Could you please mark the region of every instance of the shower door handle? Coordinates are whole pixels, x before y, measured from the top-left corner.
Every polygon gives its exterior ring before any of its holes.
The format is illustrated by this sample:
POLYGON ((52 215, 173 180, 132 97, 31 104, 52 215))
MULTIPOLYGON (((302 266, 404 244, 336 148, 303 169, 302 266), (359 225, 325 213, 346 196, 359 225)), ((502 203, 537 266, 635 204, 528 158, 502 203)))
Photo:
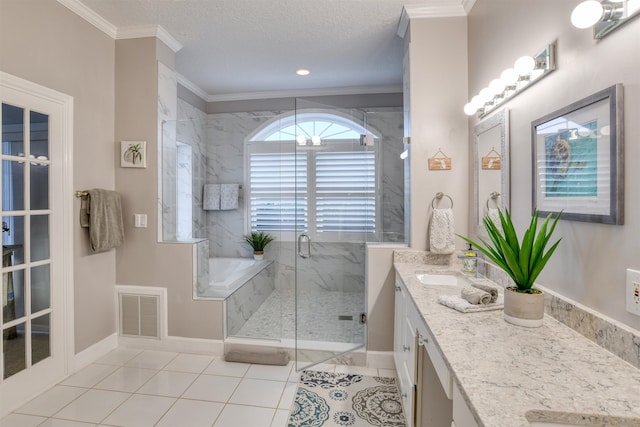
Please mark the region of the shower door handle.
POLYGON ((310 258, 311 254, 310 249, 310 238, 306 233, 302 233, 298 238, 297 242, 298 244, 298 254, 301 258, 305 259, 310 258), (304 239, 305 241, 306 239, 306 252, 303 252, 303 248, 302 248, 304 239))

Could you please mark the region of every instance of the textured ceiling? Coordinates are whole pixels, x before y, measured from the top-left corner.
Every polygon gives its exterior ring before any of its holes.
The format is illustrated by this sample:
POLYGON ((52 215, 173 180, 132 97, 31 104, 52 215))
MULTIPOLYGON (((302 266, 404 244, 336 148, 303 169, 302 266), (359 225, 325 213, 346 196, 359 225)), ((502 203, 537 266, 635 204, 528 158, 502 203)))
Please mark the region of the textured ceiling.
POLYGON ((311 93, 329 89, 360 89, 364 92, 400 87, 402 82, 403 40, 396 34, 403 6, 423 6, 431 3, 461 5, 462 0, 79 0, 84 4, 119 29, 148 25, 160 25, 184 46, 176 53, 176 70, 213 98, 241 99, 264 96, 264 92, 281 93, 307 91, 311 93), (293 72, 300 67, 312 69, 311 76, 298 77, 293 72))

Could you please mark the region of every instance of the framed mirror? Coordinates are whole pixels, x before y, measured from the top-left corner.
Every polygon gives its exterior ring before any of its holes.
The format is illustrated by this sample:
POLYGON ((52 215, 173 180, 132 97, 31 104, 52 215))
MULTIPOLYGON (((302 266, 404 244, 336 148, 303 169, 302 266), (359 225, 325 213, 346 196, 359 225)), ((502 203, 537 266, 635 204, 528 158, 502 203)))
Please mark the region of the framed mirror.
POLYGON ((497 208, 503 209, 509 209, 510 205, 509 129, 508 109, 504 109, 497 112, 476 125, 473 130, 474 140, 474 204, 473 208, 475 229, 477 235, 486 236, 483 224, 483 219, 486 215, 497 214, 497 208))

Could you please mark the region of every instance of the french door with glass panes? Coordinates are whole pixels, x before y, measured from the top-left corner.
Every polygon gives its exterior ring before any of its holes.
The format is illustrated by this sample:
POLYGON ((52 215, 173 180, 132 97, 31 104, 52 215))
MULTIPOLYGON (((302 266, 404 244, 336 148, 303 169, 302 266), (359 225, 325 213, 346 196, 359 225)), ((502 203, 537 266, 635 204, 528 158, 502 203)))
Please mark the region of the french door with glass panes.
POLYGON ((63 160, 64 121, 65 111, 60 102, 42 97, 29 86, 23 86, 24 81, 3 73, 0 76, 1 126, 0 183, 2 231, 2 288, 0 299, 2 303, 0 357, 0 416, 12 409, 17 404, 64 377, 66 372, 65 317, 64 309, 63 262, 63 160))

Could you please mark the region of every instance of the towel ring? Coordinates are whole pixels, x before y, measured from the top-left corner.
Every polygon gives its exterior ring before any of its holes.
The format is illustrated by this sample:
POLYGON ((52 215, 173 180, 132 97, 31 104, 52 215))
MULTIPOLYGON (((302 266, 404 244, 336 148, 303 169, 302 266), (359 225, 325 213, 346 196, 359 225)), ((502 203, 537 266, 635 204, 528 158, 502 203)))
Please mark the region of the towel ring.
POLYGON ((499 207, 497 203, 497 200, 500 195, 500 193, 498 192, 492 192, 486 202, 486 207, 488 211, 489 209, 489 203, 492 199, 496 205, 496 208, 500 208, 499 207))
POLYGON ((432 204, 431 202, 432 209, 435 209, 435 205, 434 204, 436 200, 440 200, 444 197, 446 197, 450 200, 451 206, 452 209, 453 207, 453 201, 451 197, 441 192, 438 192, 434 198, 432 200, 432 204))

